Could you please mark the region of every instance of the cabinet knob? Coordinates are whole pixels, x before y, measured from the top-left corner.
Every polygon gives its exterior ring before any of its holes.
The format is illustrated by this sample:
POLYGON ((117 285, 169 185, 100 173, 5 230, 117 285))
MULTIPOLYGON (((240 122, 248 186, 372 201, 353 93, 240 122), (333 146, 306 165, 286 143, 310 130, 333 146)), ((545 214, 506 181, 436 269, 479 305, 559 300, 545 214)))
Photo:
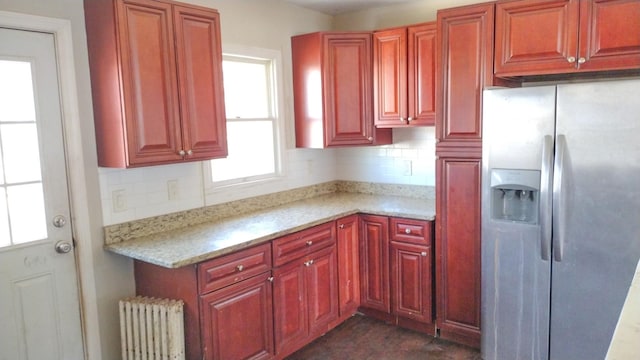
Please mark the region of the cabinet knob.
POLYGON ((306 267, 308 267, 314 263, 314 260, 310 260, 303 263, 306 267))
POLYGON ((373 141, 373 137, 368 137, 368 141, 373 141))
POLYGON ((178 153, 180 156, 185 156, 186 154, 186 152, 185 151, 181 149, 178 153))
POLYGON ((405 121, 406 120, 402 117, 399 118, 400 122, 404 123, 405 121))
POLYGON ((575 63, 576 59, 575 57, 571 56, 567 58, 567 61, 570 63, 575 63))
POLYGON ((421 256, 426 257, 427 256, 427 252, 421 252, 421 256))
POLYGON ((405 231, 406 234, 411 234, 411 229, 410 228, 406 228, 405 231))
POLYGON ((311 246, 313 243, 313 241, 309 240, 307 242, 306 240, 306 245, 309 246, 311 246))
POLYGON ((274 281, 274 277, 272 276, 271 276, 267 278, 267 281, 272 282, 274 281))
POLYGON ((238 272, 240 272, 244 270, 244 267, 241 263, 239 266, 238 264, 236 268, 238 272))
POLYGON ((414 119, 412 117, 408 117, 407 120, 407 122, 410 122, 414 119))
POLYGON ((582 64, 586 62, 586 59, 584 57, 580 57, 578 60, 578 64, 582 64))
POLYGON ((340 224, 339 227, 340 229, 344 229, 344 224, 340 224))

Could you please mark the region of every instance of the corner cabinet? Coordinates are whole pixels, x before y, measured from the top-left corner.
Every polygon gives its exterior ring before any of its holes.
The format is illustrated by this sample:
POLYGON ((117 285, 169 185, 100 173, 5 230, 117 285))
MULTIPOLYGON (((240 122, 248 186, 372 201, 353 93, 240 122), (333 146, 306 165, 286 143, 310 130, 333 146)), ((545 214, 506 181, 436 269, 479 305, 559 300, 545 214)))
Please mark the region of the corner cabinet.
POLYGON ((361 32, 338 33, 334 32, 317 32, 292 37, 292 57, 296 146, 304 148, 320 148, 346 146, 391 144, 392 138, 391 129, 378 129, 374 127, 372 100, 372 67, 371 32, 361 32))
POLYGON ((392 29, 377 31, 373 33, 374 97, 375 123, 376 127, 395 127, 435 125, 435 66, 436 24, 433 22, 392 29))
POLYGON ((496 6, 496 28, 495 75, 503 77, 537 75, 560 74, 600 71, 627 70, 640 70, 640 1, 634 0, 558 0, 552 1, 521 0, 499 2, 496 6))
POLYGON ((99 166, 112 167, 135 167, 209 159, 227 156, 226 129, 223 89, 219 14, 216 10, 167 1, 133 0, 85 0, 84 4, 90 67, 99 166))

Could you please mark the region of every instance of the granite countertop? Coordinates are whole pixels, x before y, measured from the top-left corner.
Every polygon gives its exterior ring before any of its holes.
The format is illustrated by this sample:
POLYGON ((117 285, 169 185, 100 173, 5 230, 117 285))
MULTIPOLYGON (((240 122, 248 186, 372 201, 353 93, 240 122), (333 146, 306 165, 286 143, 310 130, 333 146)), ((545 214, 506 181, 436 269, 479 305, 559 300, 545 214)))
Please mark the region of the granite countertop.
POLYGON ((104 248, 109 251, 136 259, 168 268, 176 268, 190 265, 254 245, 316 225, 337 219, 351 214, 362 213, 427 220, 435 220, 435 200, 402 196, 383 195, 337 192, 318 196, 260 210, 190 226, 135 238, 130 240, 107 244, 104 248))

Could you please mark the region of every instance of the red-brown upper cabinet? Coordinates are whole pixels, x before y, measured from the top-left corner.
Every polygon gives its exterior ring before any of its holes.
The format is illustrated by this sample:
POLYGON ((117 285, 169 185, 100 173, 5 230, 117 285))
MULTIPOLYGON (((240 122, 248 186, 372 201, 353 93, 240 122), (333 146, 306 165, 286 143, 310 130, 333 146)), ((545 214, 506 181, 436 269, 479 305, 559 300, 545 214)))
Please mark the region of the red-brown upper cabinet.
POLYGON ((438 23, 437 73, 436 77, 438 94, 437 100, 436 123, 437 152, 449 146, 461 151, 468 149, 479 153, 481 148, 482 128, 482 92, 485 87, 493 85, 493 51, 494 3, 481 4, 442 10, 438 11, 437 23, 438 23))
POLYGON ((519 0, 499 2, 496 6, 496 30, 495 75, 505 77, 601 71, 640 69, 640 0, 519 0))
POLYGON ((109 167, 134 167, 208 159, 227 156, 226 123, 224 104, 219 14, 216 10, 165 1, 135 0, 84 0, 99 166, 109 167))
POLYGON ((351 32, 347 33, 327 32, 317 32, 292 37, 292 55, 296 146, 304 148, 319 148, 361 145, 375 145, 390 144, 392 140, 391 129, 378 129, 374 127, 372 99, 372 65, 371 32, 351 32))
POLYGON ((379 127, 398 127, 435 125, 435 61, 436 39, 436 23, 432 22, 406 27, 377 31, 373 34, 374 97, 375 125, 379 127))

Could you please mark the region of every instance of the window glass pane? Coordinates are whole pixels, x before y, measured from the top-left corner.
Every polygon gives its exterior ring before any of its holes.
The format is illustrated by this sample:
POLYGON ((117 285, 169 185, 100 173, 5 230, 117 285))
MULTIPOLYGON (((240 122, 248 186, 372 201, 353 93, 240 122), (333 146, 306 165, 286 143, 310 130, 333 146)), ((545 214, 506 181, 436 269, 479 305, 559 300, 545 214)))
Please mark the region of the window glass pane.
POLYGON ((32 181, 37 181, 41 180, 40 160, 37 131, 35 123, 29 124, 6 124, 0 125, 0 133, 3 151, 3 158, 5 178, 7 183, 12 183, 32 181))
POLYGON ((14 244, 18 244, 47 238, 47 233, 43 192, 41 183, 23 185, 11 186, 6 188, 7 193, 8 205, 11 228, 12 240, 14 244))
POLYGON ((22 61, 18 61, 0 60, 0 122, 19 121, 35 121, 35 111, 31 67, 31 63, 22 61))
POLYGON ((223 63, 223 70, 225 101, 225 107, 227 118, 266 118, 270 117, 269 108, 269 95, 267 73, 268 68, 267 63, 261 62, 245 62, 225 60, 223 63))
POLYGON ((213 181, 222 181, 237 178, 275 173, 275 157, 273 140, 274 138, 272 121, 266 120, 261 121, 231 121, 227 123, 227 133, 228 137, 229 157, 222 159, 217 159, 212 161, 212 177, 213 181))
POLYGON ((9 227, 9 222, 7 210, 6 197, 6 192, 4 187, 0 187, 0 247, 4 247, 11 244, 10 238, 9 227))

